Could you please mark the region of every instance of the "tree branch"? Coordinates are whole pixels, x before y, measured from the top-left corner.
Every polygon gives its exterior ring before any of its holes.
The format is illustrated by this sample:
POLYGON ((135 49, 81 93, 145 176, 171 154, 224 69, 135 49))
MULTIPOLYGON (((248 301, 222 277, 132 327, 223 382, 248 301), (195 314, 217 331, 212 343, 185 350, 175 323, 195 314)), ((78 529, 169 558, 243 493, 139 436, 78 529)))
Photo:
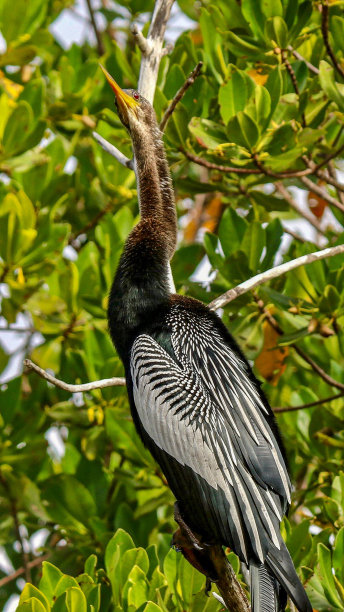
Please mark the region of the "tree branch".
POLYGON ((137 24, 134 23, 131 27, 131 31, 134 37, 135 41, 141 52, 144 57, 147 57, 150 53, 152 49, 150 42, 146 39, 142 33, 138 28, 137 24))
MULTIPOLYGON (((286 51, 282 49, 280 52, 282 62, 285 66, 289 75, 295 92, 299 99, 299 104, 300 102, 300 91, 298 85, 297 79, 294 71, 288 59, 286 51)), ((302 123, 303 127, 306 127, 306 121, 305 117, 304 112, 301 113, 302 123)))
POLYGON ((284 263, 262 273, 256 275, 224 293, 224 294, 214 299, 209 305, 210 310, 215 310, 226 305, 238 297, 264 283, 280 276, 294 269, 307 264, 340 254, 344 253, 344 245, 337 245, 337 246, 325 249, 305 255, 284 263))
POLYGON ((124 386, 126 383, 125 378, 117 377, 95 381, 83 384, 70 384, 54 377, 29 359, 25 359, 23 363, 28 372, 32 370, 35 372, 41 377, 57 387, 72 393, 79 392, 85 392, 108 387, 117 386, 124 386))
POLYGON ((94 12, 91 2, 91 0, 86 0, 87 5, 90 16, 90 18, 97 42, 97 46, 99 55, 103 55, 105 52, 105 50, 101 36, 96 23, 94 12))
POLYGON ((330 204, 334 206, 340 210, 340 211, 344 212, 344 205, 334 198, 327 193, 327 191, 312 181, 306 176, 302 176, 300 180, 309 190, 314 192, 330 204))
POLYGON ((307 210, 303 210, 285 186, 280 182, 274 182, 277 191, 281 194, 288 203, 296 212, 310 223, 319 233, 324 234, 324 232, 319 221, 309 212, 307 210))
POLYGON ((344 71, 338 62, 332 49, 329 39, 329 11, 328 0, 322 0, 322 17, 321 28, 323 36, 324 43, 327 51, 337 72, 344 78, 344 71))
POLYGON ((113 145, 97 133, 98 132, 93 131, 92 134, 93 138, 98 142, 105 151, 114 157, 124 166, 132 170, 134 169, 133 160, 129 159, 123 154, 113 145))
MULTIPOLYGON (((26 574, 26 567, 21 567, 14 572, 0 579, 0 588, 24 574, 26 574)), ((29 570, 42 564, 42 562, 51 557, 51 553, 47 553, 40 556, 27 563, 27 567, 29 570)))
POLYGON ((159 126, 161 131, 163 131, 168 121, 175 109, 177 105, 181 100, 189 87, 194 83, 196 78, 201 74, 201 70, 203 65, 203 61, 200 61, 193 70, 185 82, 175 95, 172 101, 166 110, 162 119, 159 126))
POLYGON ((190 564, 194 566, 197 570, 206 575, 209 582, 215 582, 222 597, 222 601, 215 592, 212 594, 232 612, 250 612, 250 606, 247 598, 238 580, 232 567, 228 561, 221 545, 210 545, 198 534, 194 532, 186 523, 179 510, 178 502, 175 502, 174 518, 179 526, 179 530, 174 533, 172 542, 177 551, 180 551, 190 564))
POLYGON ((163 43, 167 24, 171 11, 173 0, 156 0, 151 22, 148 33, 146 42, 150 49, 148 54, 143 54, 140 70, 138 85, 138 90, 149 102, 153 103, 155 89, 161 58, 163 54, 163 43))
POLYGON ((297 60, 304 62, 310 71, 317 75, 320 73, 319 69, 305 59, 300 53, 293 49, 293 48, 290 44, 287 48, 294 56, 297 60))
POLYGON ((273 407, 272 409, 274 413, 279 413, 290 412, 309 408, 315 406, 321 405, 332 401, 340 398, 344 396, 344 391, 340 392, 342 393, 325 398, 319 400, 304 404, 295 406, 281 407, 273 407))
POLYGON ((0 471, 0 481, 5 490, 6 491, 11 510, 12 518, 13 518, 15 534, 20 546, 23 563, 23 573, 25 577, 26 582, 30 582, 31 578, 29 563, 30 563, 28 554, 25 549, 24 541, 20 532, 20 525, 18 517, 17 505, 17 501, 13 496, 9 485, 6 479, 0 471))
MULTIPOLYGON (((329 385, 339 389, 344 390, 344 384, 337 381, 331 377, 310 357, 305 352, 305 351, 295 344, 289 345, 297 352, 300 357, 304 359, 321 378, 329 385)), ((261 311, 265 316, 271 327, 276 330, 279 335, 283 336, 283 331, 276 320, 271 313, 266 307, 265 309, 264 303, 259 299, 257 295, 254 295, 254 298, 257 302, 258 306, 261 311)))

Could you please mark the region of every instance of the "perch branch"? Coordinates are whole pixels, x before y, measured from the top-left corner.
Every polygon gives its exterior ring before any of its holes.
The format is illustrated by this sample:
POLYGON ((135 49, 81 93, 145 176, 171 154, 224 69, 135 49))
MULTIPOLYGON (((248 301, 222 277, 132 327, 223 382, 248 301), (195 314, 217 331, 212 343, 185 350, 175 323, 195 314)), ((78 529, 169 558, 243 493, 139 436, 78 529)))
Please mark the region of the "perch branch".
POLYGON ((329 36, 329 11, 328 0, 323 0, 322 5, 322 18, 321 27, 324 43, 327 51, 337 72, 344 78, 344 71, 338 62, 336 58, 330 43, 329 36))
POLYGON ((83 384, 70 384, 54 377, 29 359, 24 359, 24 367, 29 371, 35 371, 40 376, 55 386, 71 393, 80 392, 85 392, 108 387, 125 385, 125 378, 119 377, 104 379, 83 384))
MULTIPOLYGON (((208 582, 215 582, 222 597, 220 600, 230 612, 250 612, 250 606, 247 598, 238 580, 232 567, 228 561, 224 552, 220 545, 209 545, 185 523, 184 519, 181 515, 177 502, 175 502, 174 517, 179 527, 178 531, 173 535, 173 544, 177 551, 182 552, 183 556, 199 571, 206 575, 208 582)), ((220 598, 215 593, 216 599, 220 598)))
POLYGON ((224 293, 224 294, 214 299, 209 305, 210 310, 215 310, 226 305, 238 297, 262 284, 280 276, 294 269, 307 264, 340 254, 344 253, 344 245, 338 245, 333 247, 328 248, 299 257, 256 275, 224 293))
POLYGON ((204 63, 201 60, 192 71, 187 79, 182 86, 175 95, 171 103, 166 110, 162 119, 159 126, 161 131, 163 131, 168 121, 175 109, 177 105, 181 100, 188 89, 194 83, 196 78, 201 74, 201 70, 204 63))
POLYGON ((141 62, 138 86, 140 92, 149 102, 153 103, 155 89, 161 58, 163 54, 163 44, 166 27, 172 6, 174 0, 156 0, 151 22, 146 41, 150 52, 143 53, 141 62))
POLYGON ((296 411, 324 404, 340 398, 344 396, 344 390, 341 393, 325 398, 304 404, 300 405, 284 407, 273 407, 272 409, 274 413, 280 413, 296 411))

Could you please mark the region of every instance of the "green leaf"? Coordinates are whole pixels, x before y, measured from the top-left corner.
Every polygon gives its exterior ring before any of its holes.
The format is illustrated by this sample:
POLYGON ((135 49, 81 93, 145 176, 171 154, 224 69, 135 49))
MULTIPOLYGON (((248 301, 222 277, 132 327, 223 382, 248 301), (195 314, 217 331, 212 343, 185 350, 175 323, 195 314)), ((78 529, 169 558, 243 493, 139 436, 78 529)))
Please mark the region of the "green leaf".
POLYGON ((18 607, 16 608, 16 612, 43 612, 49 609, 45 607, 40 600, 35 597, 32 597, 23 603, 19 603, 18 607))
POLYGON ((229 66, 229 73, 227 82, 220 86, 219 95, 219 100, 221 115, 224 122, 227 124, 230 118, 237 114, 238 111, 244 110, 247 102, 251 96, 255 88, 253 80, 242 71, 235 66, 231 64, 229 66))
POLYGON ((261 7, 261 3, 256 0, 242 0, 242 13, 244 17, 248 23, 254 35, 259 39, 263 39, 264 33, 264 24, 265 18, 262 12, 261 7))
POLYGON ((265 24, 265 33, 266 41, 273 46, 278 47, 282 49, 286 49, 288 42, 288 30, 287 26, 285 22, 281 16, 276 16, 267 20, 265 24))
POLYGON ((323 90, 330 100, 336 103, 339 109, 344 113, 344 85, 335 82, 335 73, 333 67, 328 63, 324 60, 320 61, 319 74, 319 78, 321 86, 323 90))
POLYGON ((320 569, 322 578, 322 583, 326 597, 331 604, 337 608, 342 609, 342 603, 338 597, 333 576, 332 569, 332 564, 331 553, 329 549, 321 543, 317 547, 320 569))
POLYGON ((33 115, 30 106, 26 101, 22 101, 14 109, 8 120, 4 131, 3 140, 3 146, 4 152, 7 157, 10 157, 23 149, 23 137, 29 132, 31 125, 32 127, 33 115))
POLYGON ((66 590, 66 604, 68 612, 87 612, 87 602, 85 596, 80 588, 73 587, 66 590))
MULTIPOLYGON (((20 597, 19 604, 23 604, 24 603, 31 598, 38 600, 43 607, 43 609, 49 611, 50 608, 48 600, 44 594, 38 589, 34 585, 27 583, 24 588, 22 592, 20 597)), ((36 608, 33 608, 35 611, 36 612, 36 608)), ((38 612, 39 608, 38 607, 37 612, 38 612)))
POLYGON ((253 149, 257 142, 259 135, 257 124, 252 118, 243 111, 239 111, 229 122, 227 128, 228 137, 230 141, 247 148, 249 150, 253 149))
POLYGON ((260 222, 255 222, 250 223, 246 230, 243 240, 242 244, 242 248, 248 257, 248 261, 250 269, 254 272, 258 271, 260 259, 263 249, 265 245, 265 232, 260 222))
POLYGON ((232 207, 227 207, 224 212, 219 227, 219 237, 225 256, 227 257, 239 249, 247 227, 247 223, 232 207))
POLYGON ((59 568, 56 567, 47 561, 43 561, 42 566, 42 576, 39 583, 39 588, 45 595, 49 601, 50 605, 52 605, 56 587, 58 583, 63 575, 59 568))

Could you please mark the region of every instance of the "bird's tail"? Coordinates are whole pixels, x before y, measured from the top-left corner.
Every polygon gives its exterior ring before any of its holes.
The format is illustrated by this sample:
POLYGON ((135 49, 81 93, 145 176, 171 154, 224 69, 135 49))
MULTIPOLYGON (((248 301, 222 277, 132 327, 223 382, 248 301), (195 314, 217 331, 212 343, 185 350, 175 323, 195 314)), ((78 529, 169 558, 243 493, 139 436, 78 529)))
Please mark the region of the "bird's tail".
POLYGON ((252 562, 250 562, 249 571, 250 569, 250 581, 251 603, 252 612, 284 612, 287 601, 287 594, 267 567, 263 564, 252 562))
POLYGON ((282 539, 281 538, 280 546, 280 550, 274 547, 270 549, 265 559, 265 565, 270 570, 270 574, 273 575, 279 584, 286 592, 295 605, 299 612, 312 612, 313 609, 302 584, 299 579, 289 553, 282 539))

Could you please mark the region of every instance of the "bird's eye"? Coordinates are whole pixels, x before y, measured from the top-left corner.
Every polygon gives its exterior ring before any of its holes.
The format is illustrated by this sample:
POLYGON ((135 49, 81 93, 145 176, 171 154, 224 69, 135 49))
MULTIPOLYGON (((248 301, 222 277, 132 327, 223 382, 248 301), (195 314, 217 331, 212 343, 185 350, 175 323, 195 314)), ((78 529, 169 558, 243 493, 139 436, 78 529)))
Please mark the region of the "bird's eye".
POLYGON ((133 97, 135 100, 139 100, 140 97, 138 93, 136 92, 133 93, 133 97))

